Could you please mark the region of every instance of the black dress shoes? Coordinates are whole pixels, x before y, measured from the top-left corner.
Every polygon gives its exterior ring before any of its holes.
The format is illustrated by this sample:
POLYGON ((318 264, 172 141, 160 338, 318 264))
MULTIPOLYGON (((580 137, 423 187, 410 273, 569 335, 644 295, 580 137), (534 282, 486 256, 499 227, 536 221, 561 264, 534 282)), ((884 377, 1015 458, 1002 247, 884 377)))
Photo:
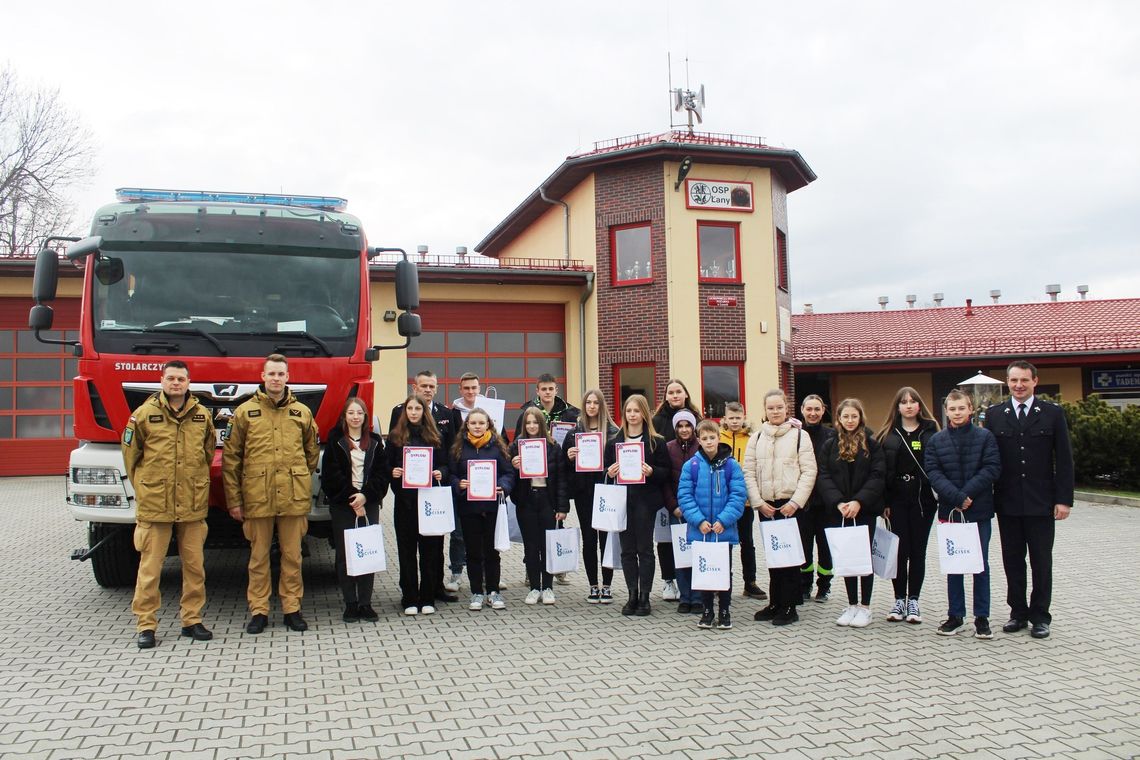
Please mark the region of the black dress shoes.
POLYGON ((182 626, 181 633, 182 636, 191 638, 197 641, 207 641, 212 640, 213 636, 212 632, 199 622, 190 626, 182 626))
POLYGON ((268 620, 267 615, 261 614, 254 614, 251 618, 246 627, 246 632, 250 634, 259 634, 263 632, 267 626, 268 620))
POLYGON ((1041 639, 1048 638, 1050 634, 1050 629, 1049 624, 1043 623, 1033 623, 1030 634, 1034 638, 1041 639))
POLYGON ((286 613, 283 618, 285 626, 293 631, 302 632, 308 630, 308 624, 304 619, 300 611, 292 613, 286 613))
POLYGON ((155 630, 145 630, 138 633, 137 640, 137 645, 139 649, 145 649, 154 648, 156 644, 155 630))
POLYGON ((1004 624, 1002 630, 1006 633, 1015 633, 1028 627, 1028 621, 1012 618, 1004 624))
MULTIPOLYGON (((361 620, 369 622, 379 622, 379 614, 372 608, 370 604, 361 604, 359 607, 359 616, 361 620)), ((301 613, 297 613, 298 618, 301 613)))
POLYGON ((441 591, 436 593, 435 600, 440 602, 451 603, 457 602, 459 598, 456 594, 453 594, 446 591, 441 591))

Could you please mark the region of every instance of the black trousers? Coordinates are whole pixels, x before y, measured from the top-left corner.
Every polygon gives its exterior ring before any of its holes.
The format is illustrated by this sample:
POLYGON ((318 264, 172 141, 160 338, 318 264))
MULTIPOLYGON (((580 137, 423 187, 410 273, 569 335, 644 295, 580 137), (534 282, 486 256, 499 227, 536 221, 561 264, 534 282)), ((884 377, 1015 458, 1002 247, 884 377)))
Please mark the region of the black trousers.
MULTIPOLYGON (((576 498, 574 502, 582 536, 582 548, 584 565, 588 581, 591 586, 599 586, 599 575, 598 571, 600 554, 599 549, 604 554, 608 534, 603 531, 597 531, 591 527, 592 517, 592 499, 582 498, 576 498)), ((602 585, 607 586, 612 585, 613 569, 609 568, 602 568, 601 575, 602 585)))
POLYGON ((737 524, 741 558, 742 573, 745 584, 754 583, 757 579, 757 566, 755 542, 753 531, 756 510, 746 506, 742 515, 737 524))
POLYGON ((418 506, 417 502, 405 503, 397 502, 394 509, 394 522, 399 562, 399 583, 401 590, 401 607, 421 607, 435 604, 434 597, 442 581, 443 536, 420 536, 418 530, 418 506))
POLYGON ((1054 542, 1056 522, 1054 516, 1008 516, 998 515, 998 521, 1003 558, 1003 565, 1007 580, 1007 602, 1011 610, 1011 618, 1038 623, 1051 624, 1052 551, 1054 542), (1032 589, 1028 604, 1026 603, 1027 579, 1025 559, 1028 552, 1032 576, 1032 589))
MULTIPOLYGON (((873 573, 865 576, 844 578, 849 605, 861 604, 867 606, 871 603, 874 579, 873 573)), ((857 525, 862 525, 867 527, 869 535, 869 540, 873 541, 875 525, 875 516, 865 516, 862 511, 855 519, 857 525)))
POLYGON ((801 566, 801 588, 804 594, 810 592, 813 580, 813 574, 818 574, 817 587, 820 591, 826 592, 830 590, 832 579, 832 563, 829 546, 826 539, 825 528, 831 524, 822 506, 815 505, 797 515, 801 539, 806 562, 801 566), (813 561, 813 546, 816 551, 814 555, 817 559, 813 561))
POLYGON ((487 512, 465 513, 460 516, 466 549, 467 571, 473 594, 485 594, 498 591, 501 572, 500 554, 494 548, 494 541, 497 518, 497 509, 487 512))
POLYGON ((658 507, 652 507, 647 504, 635 501, 627 505, 627 529, 620 534, 622 566, 629 594, 636 597, 639 593, 648 594, 652 588, 654 576, 654 550, 653 533, 655 517, 658 507))
POLYGON ((532 488, 525 504, 516 504, 516 511, 524 546, 524 562, 530 590, 540 590, 552 587, 553 576, 546 571, 545 563, 546 531, 556 528, 553 509, 547 488, 532 488))
MULTIPOLYGON (((344 531, 356 527, 356 517, 353 511, 346 507, 332 507, 330 511, 330 523, 334 548, 336 574, 345 604, 370 605, 374 587, 374 574, 369 573, 361 576, 348 576, 346 566, 344 531)), ((379 523, 379 505, 365 506, 365 512, 369 524, 374 525, 379 523)))
MULTIPOLYGON (((657 551, 662 580, 667 582, 676 580, 676 567, 672 541, 667 542, 657 542, 657 551)), ((681 519, 674 516, 667 506, 663 508, 669 513, 669 525, 679 524, 683 522, 681 519)), ((656 521, 653 526, 656 527, 656 521)))
POLYGON ((712 612, 714 605, 714 600, 719 600, 719 609, 723 612, 729 611, 731 600, 732 557, 730 550, 729 557, 729 574, 730 582, 729 589, 722 591, 701 591, 702 605, 705 612, 712 612))
POLYGON ((937 509, 933 504, 926 504, 922 498, 920 481, 916 479, 898 485, 903 486, 892 501, 890 519, 891 529, 899 538, 897 574, 892 582, 896 599, 919 598, 925 576, 927 546, 930 532, 937 509))
MULTIPOLYGON (((774 607, 781 608, 791 607, 801 603, 802 593, 800 585, 800 568, 795 566, 780 568, 769 568, 769 604, 774 607)), ((762 523, 786 518, 778 513, 772 519, 760 514, 759 518, 762 523)), ((780 499, 769 502, 771 506, 779 508, 788 503, 789 499, 780 499)))

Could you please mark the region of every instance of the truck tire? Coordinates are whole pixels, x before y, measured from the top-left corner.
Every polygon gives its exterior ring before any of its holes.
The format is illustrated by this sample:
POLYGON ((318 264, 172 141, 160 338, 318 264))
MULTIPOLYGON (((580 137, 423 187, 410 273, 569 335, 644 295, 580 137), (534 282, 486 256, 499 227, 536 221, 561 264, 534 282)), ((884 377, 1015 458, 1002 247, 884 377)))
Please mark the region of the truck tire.
POLYGON ((133 546, 133 526, 129 524, 115 524, 91 523, 89 527, 89 547, 93 546, 108 535, 113 534, 90 558, 94 577, 99 586, 106 588, 133 587, 136 581, 139 564, 139 554, 133 546))

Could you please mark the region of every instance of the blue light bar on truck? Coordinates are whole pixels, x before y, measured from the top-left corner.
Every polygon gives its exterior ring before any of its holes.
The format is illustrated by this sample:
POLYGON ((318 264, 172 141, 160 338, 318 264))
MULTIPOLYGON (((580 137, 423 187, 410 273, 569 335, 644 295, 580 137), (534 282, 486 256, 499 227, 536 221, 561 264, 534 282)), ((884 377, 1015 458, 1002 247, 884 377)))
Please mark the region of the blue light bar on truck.
POLYGON ((345 211, 348 200, 337 197, 223 192, 187 191, 135 188, 119 188, 115 191, 119 202, 203 202, 253 204, 311 208, 332 211, 345 211))

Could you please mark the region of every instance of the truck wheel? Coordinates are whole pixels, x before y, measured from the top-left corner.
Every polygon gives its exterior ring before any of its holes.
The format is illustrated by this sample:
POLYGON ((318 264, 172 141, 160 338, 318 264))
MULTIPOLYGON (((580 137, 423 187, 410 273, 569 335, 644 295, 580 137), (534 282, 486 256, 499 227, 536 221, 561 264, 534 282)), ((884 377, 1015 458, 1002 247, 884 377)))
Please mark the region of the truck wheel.
POLYGON ((139 563, 139 554, 133 546, 133 526, 126 524, 113 524, 91 523, 89 527, 89 546, 93 546, 108 535, 113 534, 90 558, 94 578, 99 585, 106 588, 133 587, 136 581, 139 563))

